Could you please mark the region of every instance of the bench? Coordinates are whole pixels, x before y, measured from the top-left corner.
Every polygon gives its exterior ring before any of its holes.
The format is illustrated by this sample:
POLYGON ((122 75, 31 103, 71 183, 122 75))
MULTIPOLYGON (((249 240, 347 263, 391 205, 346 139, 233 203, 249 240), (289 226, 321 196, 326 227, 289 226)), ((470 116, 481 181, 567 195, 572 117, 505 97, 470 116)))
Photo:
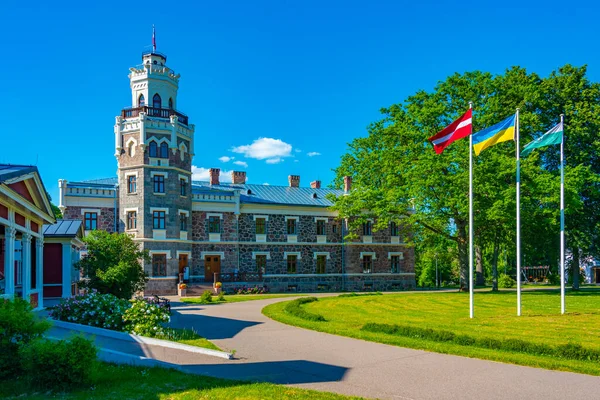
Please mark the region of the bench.
POLYGON ((171 311, 170 300, 166 298, 162 297, 157 296, 159 295, 154 295, 154 300, 158 305, 166 308, 169 312, 171 311))

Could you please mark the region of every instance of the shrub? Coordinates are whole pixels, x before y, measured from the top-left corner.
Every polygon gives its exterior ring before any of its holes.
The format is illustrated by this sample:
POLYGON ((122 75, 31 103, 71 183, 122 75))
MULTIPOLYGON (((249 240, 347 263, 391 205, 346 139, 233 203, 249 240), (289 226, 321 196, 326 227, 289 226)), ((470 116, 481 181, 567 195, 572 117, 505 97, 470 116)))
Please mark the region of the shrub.
POLYGON ((233 288, 232 291, 235 294, 241 295, 250 294, 266 294, 269 292, 267 287, 266 286, 260 287, 257 286, 253 287, 243 287, 233 288))
POLYGON ((305 297, 288 302, 284 308, 284 312, 305 320, 311 321, 322 322, 327 320, 321 315, 313 313, 307 312, 304 308, 300 307, 305 304, 317 301, 319 300, 315 297, 305 297))
POLYGON ((380 292, 361 293, 360 294, 353 292, 351 293, 347 293, 338 295, 337 297, 354 297, 365 296, 384 295, 380 292))
POLYGON ((51 326, 48 321, 36 319, 30 304, 21 298, 15 298, 11 300, 4 300, 0 299, 0 379, 7 377, 13 376, 19 372, 20 368, 19 363, 14 361, 18 359, 18 353, 20 348, 33 340, 40 338, 43 334, 51 326))
POLYGON ((211 303, 212 301, 212 292, 208 290, 205 290, 201 296, 201 302, 206 304, 207 303, 211 303))
POLYGON ((509 276, 505 274, 501 274, 498 279, 498 287, 501 288, 510 288, 514 287, 516 283, 514 279, 513 279, 509 276))
POLYGON ((124 328, 126 331, 137 335, 152 337, 165 335, 165 329, 164 324, 169 322, 170 318, 170 313, 166 308, 150 302, 143 298, 138 298, 131 301, 132 306, 126 310, 123 316, 124 328))
POLYGON ((93 368, 96 361, 97 351, 91 340, 86 339, 81 336, 76 336, 67 341, 36 340, 20 349, 19 354, 25 376, 32 386, 45 390, 52 389, 58 389, 63 390, 89 384, 93 368))
POLYGON ((216 288, 220 288, 222 287, 222 283, 220 282, 216 282, 215 287, 216 288))
POLYGON ((63 321, 76 323, 108 329, 122 331, 124 326, 123 318, 124 312, 132 305, 128 301, 119 299, 115 296, 111 294, 100 294, 94 290, 90 293, 61 300, 59 304, 51 309, 50 316, 55 319, 63 321))
POLYGON ((225 294, 222 290, 221 293, 220 291, 217 297, 217 299, 220 303, 221 302, 227 301, 225 299, 225 294))
POLYGON ((178 288, 184 290, 182 289, 187 289, 187 284, 183 283, 179 283, 178 288))

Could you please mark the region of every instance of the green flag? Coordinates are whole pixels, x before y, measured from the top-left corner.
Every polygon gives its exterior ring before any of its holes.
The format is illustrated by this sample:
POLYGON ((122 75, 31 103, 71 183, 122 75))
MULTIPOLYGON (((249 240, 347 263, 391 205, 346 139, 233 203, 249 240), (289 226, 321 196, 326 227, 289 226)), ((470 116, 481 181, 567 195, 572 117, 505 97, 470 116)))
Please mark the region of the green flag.
POLYGON ((525 146, 521 153, 521 157, 526 157, 535 149, 551 145, 561 144, 563 137, 563 123, 561 122, 543 135, 537 139, 531 142, 525 146))

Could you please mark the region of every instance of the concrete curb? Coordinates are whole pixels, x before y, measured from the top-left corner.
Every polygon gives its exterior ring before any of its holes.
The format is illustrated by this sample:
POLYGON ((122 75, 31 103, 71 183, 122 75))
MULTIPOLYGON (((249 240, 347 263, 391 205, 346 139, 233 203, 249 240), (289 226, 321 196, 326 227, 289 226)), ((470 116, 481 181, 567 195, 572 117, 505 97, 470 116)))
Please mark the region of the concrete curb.
POLYGON ((130 334, 125 332, 121 332, 79 324, 56 320, 48 318, 55 326, 60 328, 82 332, 99 336, 107 337, 130 342, 133 342, 180 350, 222 358, 230 360, 233 359, 233 354, 221 351, 208 349, 190 345, 159 339, 130 334))

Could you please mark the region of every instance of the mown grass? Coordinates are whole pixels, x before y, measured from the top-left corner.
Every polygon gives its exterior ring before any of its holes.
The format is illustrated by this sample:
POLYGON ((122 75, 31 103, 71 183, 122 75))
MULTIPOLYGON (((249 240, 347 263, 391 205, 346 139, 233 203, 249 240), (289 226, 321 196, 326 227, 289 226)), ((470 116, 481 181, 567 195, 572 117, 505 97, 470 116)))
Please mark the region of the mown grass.
POLYGON ((148 399, 173 400, 202 399, 219 400, 252 399, 300 399, 331 400, 360 399, 330 393, 292 388, 286 386, 264 383, 249 383, 188 374, 169 369, 157 368, 144 368, 103 363, 99 363, 93 374, 93 386, 61 394, 42 392, 34 392, 25 386, 18 379, 0 383, 0 398, 12 398, 38 400, 53 398, 74 400, 105 399, 121 400, 126 399, 148 399))
POLYGON ((560 315, 560 295, 555 291, 523 292, 523 317, 516 317, 516 292, 475 292, 475 318, 471 321, 468 314, 469 293, 406 293, 377 296, 364 296, 323 298, 316 302, 301 306, 309 313, 320 315, 328 322, 315 322, 302 319, 285 312, 286 302, 276 303, 263 309, 264 314, 281 322, 330 333, 378 342, 413 348, 537 367, 600 375, 600 363, 589 360, 577 360, 561 358, 550 355, 528 354, 521 352, 477 347, 415 336, 411 337, 387 332, 373 332, 361 329, 367 324, 386 324, 452 332, 456 335, 489 338, 499 340, 519 340, 541 345, 554 346, 573 344, 595 351, 600 351, 600 291, 587 290, 579 292, 569 292, 566 299, 568 315, 560 315))
POLYGON ((262 300, 276 298, 292 297, 305 296, 301 294, 260 294, 256 295, 224 295, 224 301, 219 301, 217 296, 212 296, 212 303, 204 303, 200 297, 187 297, 181 298, 181 301, 186 303, 203 304, 212 304, 233 303, 249 301, 256 300, 262 300))
POLYGON ((159 337, 159 339, 168 340, 184 344, 215 350, 221 351, 221 349, 217 346, 205 338, 201 336, 191 329, 167 328, 166 331, 166 335, 162 337, 159 337))

